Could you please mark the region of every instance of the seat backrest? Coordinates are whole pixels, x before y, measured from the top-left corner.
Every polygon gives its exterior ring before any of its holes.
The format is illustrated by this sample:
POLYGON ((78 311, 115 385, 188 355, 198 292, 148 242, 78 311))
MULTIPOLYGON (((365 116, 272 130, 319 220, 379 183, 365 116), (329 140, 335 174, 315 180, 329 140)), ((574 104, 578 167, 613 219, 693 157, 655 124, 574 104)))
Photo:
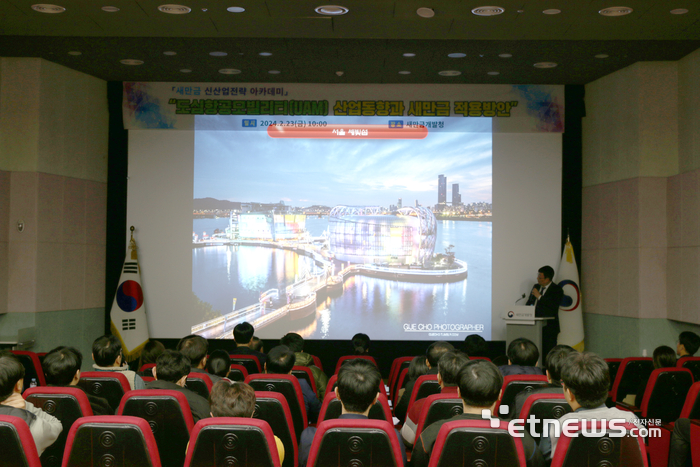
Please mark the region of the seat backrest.
POLYGON ((256 399, 255 411, 253 417, 265 421, 269 424, 272 431, 283 443, 285 450, 285 454, 282 467, 298 467, 298 446, 297 439, 288 404, 285 398, 282 394, 276 392, 262 391, 255 391, 256 399))
POLYGON ((663 424, 677 420, 680 415, 690 388, 693 384, 693 376, 690 370, 686 368, 660 368, 653 371, 649 378, 641 405, 641 414, 643 418, 647 418, 660 419, 663 424))
POLYGON ((337 374, 340 368, 345 361, 354 359, 359 358, 371 361, 373 363, 378 367, 376 362, 374 358, 370 356, 364 355, 349 355, 351 356, 346 356, 340 357, 340 358, 337 363, 334 374, 337 374))
POLYGON ((25 390, 32 386, 32 380, 34 380, 35 385, 44 386, 46 385, 45 376, 38 356, 36 353, 29 351, 17 351, 13 350, 12 352, 20 361, 25 368, 24 385, 25 390))
POLYGON ((431 452, 429 467, 492 466, 526 467, 526 460, 521 438, 511 437, 508 431, 507 423, 502 421, 498 427, 492 428, 489 420, 457 420, 443 424, 431 452))
POLYGON ((621 401, 629 394, 636 394, 637 390, 642 384, 646 384, 650 375, 654 368, 652 358, 648 357, 629 357, 623 359, 617 372, 611 394, 613 402, 621 401))
POLYGON ((424 428, 439 420, 444 420, 463 413, 463 401, 454 393, 443 393, 428 396, 423 404, 416 427, 415 436, 417 440, 424 428))
POLYGON ((695 381, 700 381, 700 357, 682 357, 677 360, 677 367, 687 368, 692 372, 695 381))
POLYGON ((403 357, 399 357, 393 360, 391 367, 388 382, 391 389, 403 368, 408 368, 408 366, 414 357, 409 357, 405 356, 403 357))
POLYGON ((249 384, 256 391, 266 391, 277 392, 283 394, 287 401, 291 414, 295 432, 298 440, 300 439, 301 433, 308 425, 308 420, 302 391, 298 381, 295 376, 289 375, 267 374, 251 374, 246 379, 245 383, 249 384))
POLYGON ((210 377, 206 374, 194 372, 188 374, 186 381, 186 388, 192 391, 206 399, 208 399, 210 393, 213 385, 210 377))
POLYGON ((558 440, 556 450, 553 454, 551 467, 571 467, 583 465, 592 466, 621 467, 648 467, 647 453, 642 436, 633 436, 629 433, 638 429, 632 424, 617 425, 611 429, 611 434, 605 434, 601 436, 580 436, 581 427, 589 433, 596 432, 604 433, 608 430, 606 422, 598 421, 580 421, 568 425, 568 430, 563 430, 558 440), (620 433, 618 427, 625 427, 625 436, 611 436, 613 431, 620 433), (566 434, 576 435, 570 437, 566 434))
POLYGON ((609 391, 611 391, 616 377, 617 372, 623 359, 621 358, 606 358, 605 361, 607 362, 609 370, 610 383, 609 387, 609 391))
POLYGON ((237 364, 232 364, 229 372, 227 378, 232 381, 243 382, 248 375, 248 371, 244 366, 237 364))
POLYGON ((546 386, 548 382, 545 375, 510 375, 504 377, 501 399, 497 403, 493 413, 499 413, 499 409, 501 405, 506 405, 509 407, 508 418, 512 418, 515 411, 515 400, 517 395, 521 392, 530 392, 538 388, 546 386))
POLYGON ((223 417, 200 420, 195 426, 192 432, 184 467, 204 467, 225 466, 248 467, 280 467, 279 457, 274 436, 267 422, 252 418, 235 418, 223 417))
POLYGON ((334 391, 337 385, 337 375, 335 374, 329 378, 327 385, 326 393, 330 391, 334 391))
POLYGON ((94 417, 84 417, 76 421, 69 432, 63 462, 63 467, 89 467, 120 466, 161 467, 159 452, 153 434, 149 425, 144 419, 130 416, 96 416, 94 417))
MULTIPOLYGON (((333 391, 328 391, 324 398, 318 419, 319 423, 324 420, 335 419, 339 418, 342 413, 342 406, 341 402, 333 391)), ((369 419, 389 421, 393 420, 386 396, 382 393, 378 393, 377 402, 371 407, 368 415, 369 419)))
POLYGON ((153 434, 160 453, 162 467, 180 467, 184 464, 186 450, 190 433, 194 427, 194 423, 189 404, 184 394, 178 391, 170 390, 147 389, 130 391, 125 394, 119 407, 118 415, 138 417, 147 421, 153 434))
POLYGON ((416 381, 413 387, 412 393, 411 393, 407 409, 407 413, 409 412, 412 406, 415 401, 430 396, 428 395, 438 394, 442 391, 437 380, 437 375, 421 375, 416 381))
POLYGON ((549 420, 558 419, 562 416, 572 411, 571 407, 566 400, 564 394, 545 393, 533 394, 527 397, 520 412, 519 419, 526 420, 533 415, 537 421, 532 424, 532 430, 540 436, 542 435, 543 427, 543 420, 549 420))
POLYGON ((96 371, 94 372, 85 372, 81 373, 79 383, 89 394, 105 398, 114 411, 118 409, 121 399, 125 393, 131 390, 128 380, 125 375, 118 372, 110 372, 96 371))
POLYGON ((245 367, 249 375, 251 374, 262 373, 262 367, 257 357, 253 355, 248 355, 230 354, 231 364, 236 364, 245 367))
POLYGON ((44 387, 28 388, 22 396, 36 407, 60 420, 63 428, 57 440, 42 453, 41 462, 43 467, 60 467, 61 465, 69 430, 75 421, 84 416, 92 416, 93 412, 86 394, 82 389, 74 387, 44 387))
POLYGON ((151 370, 157 365, 154 363, 148 363, 143 365, 142 365, 138 371, 142 373, 148 371, 146 370, 151 370))
POLYGON ((314 365, 319 368, 322 372, 324 371, 323 368, 322 363, 319 357, 312 355, 312 358, 314 362, 314 365))
POLYGON ((318 393, 313 375, 310 368, 303 366, 294 366, 292 370, 292 375, 300 379, 305 379, 308 383, 314 392, 318 397, 318 393))
POLYGON ((321 422, 318 427, 310 449, 307 466, 311 467, 320 466, 391 466, 400 467, 402 463, 401 447, 393 425, 389 422, 377 420, 361 419, 332 419, 321 422))
POLYGON ((3 461, 2 463, 3 467, 41 467, 41 465, 34 440, 28 426, 25 421, 17 417, 0 415, 0 451, 3 461))
POLYGON ((491 359, 487 357, 473 356, 474 357, 469 357, 470 360, 485 360, 490 362, 491 360, 491 359))
MULTIPOLYGON (((691 451, 691 465, 697 466, 700 465, 700 443, 696 442, 690 443, 691 451)), ((700 421, 696 420, 691 420, 690 429, 690 439, 695 440, 700 439, 700 421)), ((685 464, 688 465, 688 463, 685 464)))
POLYGON ((399 393, 401 389, 405 387, 409 379, 408 374, 409 369, 407 367, 400 370, 400 374, 396 379, 394 384, 392 388, 393 390, 391 394, 392 399, 395 407, 399 400, 399 393))
POLYGON ((700 382, 695 382, 690 388, 687 395, 685 399, 684 405, 678 418, 700 419, 700 382))

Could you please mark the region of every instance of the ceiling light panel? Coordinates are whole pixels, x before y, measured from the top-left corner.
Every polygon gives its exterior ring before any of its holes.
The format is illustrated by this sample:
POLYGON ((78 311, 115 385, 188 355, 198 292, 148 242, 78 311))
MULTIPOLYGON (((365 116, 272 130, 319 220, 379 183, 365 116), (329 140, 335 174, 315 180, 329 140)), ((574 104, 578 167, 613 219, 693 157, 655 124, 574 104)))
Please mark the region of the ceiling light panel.
POLYGON ((40 13, 53 14, 57 14, 62 13, 66 11, 65 7, 53 4, 35 4, 30 7, 35 11, 40 13))

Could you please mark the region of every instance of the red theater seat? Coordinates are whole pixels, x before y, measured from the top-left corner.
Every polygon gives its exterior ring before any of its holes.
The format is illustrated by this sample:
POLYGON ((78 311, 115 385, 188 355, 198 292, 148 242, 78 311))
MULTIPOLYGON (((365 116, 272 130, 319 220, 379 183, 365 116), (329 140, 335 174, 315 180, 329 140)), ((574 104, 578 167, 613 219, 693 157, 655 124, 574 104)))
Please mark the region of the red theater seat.
POLYGON ((543 420, 549 420, 558 419, 562 416, 572 411, 570 406, 566 400, 564 394, 533 394, 527 397, 520 412, 519 419, 526 420, 532 415, 536 418, 537 422, 533 426, 532 430, 540 436, 542 436, 543 420))
POLYGON ((523 391, 528 392, 546 386, 548 382, 545 375, 510 375, 504 377, 501 398, 496 404, 494 411, 495 414, 499 414, 499 409, 501 405, 508 406, 509 410, 507 418, 512 418, 515 410, 515 399, 518 394, 523 391))
POLYGON ((431 395, 440 393, 441 389, 437 379, 437 375, 423 375, 418 378, 415 383, 409 400, 406 413, 410 413, 411 407, 416 400, 422 399, 431 395))
POLYGON ((340 368, 345 361, 355 359, 363 359, 371 361, 376 367, 378 365, 377 364, 374 358, 370 356, 364 355, 352 355, 348 356, 344 356, 339 359, 336 366, 335 370, 335 374, 337 374, 340 368))
POLYGON ((700 357, 689 357, 685 356, 687 357, 682 357, 677 360, 676 366, 680 368, 686 368, 690 370, 693 374, 695 381, 700 381, 700 357))
POLYGON ((300 379, 305 379, 309 384, 312 389, 318 398, 318 393, 315 381, 312 373, 310 367, 300 366, 294 366, 292 371, 292 375, 300 379))
POLYGON ((470 360, 485 360, 490 362, 491 360, 490 358, 486 357, 478 357, 474 356, 476 357, 469 357, 470 360))
POLYGON ((611 397, 613 385, 616 377, 617 372, 623 359, 619 358, 606 358, 605 361, 607 362, 609 370, 610 384, 609 389, 610 393, 610 397, 611 397))
POLYGON ((25 368, 24 387, 25 390, 31 387, 32 379, 34 379, 37 385, 42 386, 46 385, 45 377, 43 371, 39 357, 36 353, 29 351, 17 351, 13 350, 12 352, 20 361, 25 368))
POLYGON ((606 422, 598 421, 582 421, 568 425, 571 433, 578 436, 568 437, 563 431, 559 438, 552 460, 551 467, 605 466, 614 467, 648 467, 646 448, 641 437, 631 435, 630 431, 636 429, 635 425, 629 424, 623 425, 627 431, 626 436, 580 436, 580 430, 585 427, 588 432, 603 430, 607 431, 606 422))
POLYGON ((243 382, 248 375, 248 371, 244 366, 236 364, 232 364, 229 372, 227 376, 228 380, 234 381, 243 382))
POLYGON ((0 453, 3 467, 42 467, 39 458, 34 440, 28 426, 25 421, 17 417, 0 415, 0 453))
MULTIPOLYGON (((339 418, 342 413, 342 406, 341 402, 333 391, 328 391, 324 399, 318 418, 319 423, 322 421, 339 418)), ((370 408, 369 417, 371 419, 382 420, 392 422, 393 418, 388 404, 388 400, 384 394, 378 392, 378 397, 377 402, 370 408)))
POLYGON ((263 370, 262 366, 259 360, 256 356, 252 355, 238 354, 230 354, 231 364, 236 364, 245 367, 249 375, 250 374, 261 373, 263 370))
POLYGON ((622 401, 628 394, 636 394, 637 390, 642 384, 647 382, 652 371, 654 370, 652 358, 646 357, 629 357, 623 359, 616 374, 611 393, 612 402, 622 401))
POLYGON ((116 413, 122 398, 125 393, 131 390, 129 382, 124 374, 116 372, 93 371, 95 372, 84 372, 80 374, 80 386, 84 388, 89 394, 105 398, 116 413))
POLYGON ((138 371, 142 373, 148 371, 146 370, 151 370, 157 365, 154 363, 149 363, 141 366, 140 370, 138 371))
POLYGON ((393 389, 391 397, 395 407, 400 398, 399 395, 401 389, 405 388, 408 381, 408 368, 403 368, 400 373, 392 387, 393 389))
POLYGON ((285 398, 282 394, 276 392, 260 391, 256 391, 256 405, 254 418, 265 421, 269 424, 272 431, 283 443, 285 450, 285 457, 281 467, 298 467, 298 448, 297 437, 294 428, 289 407, 285 398))
POLYGON ((416 427, 415 435, 415 439, 419 438, 422 431, 436 421, 448 419, 463 413, 463 401, 454 393, 446 393, 442 394, 434 394, 427 397, 422 407, 416 427))
POLYGON ((392 387, 398 377, 400 373, 403 368, 407 368, 410 363, 415 357, 405 356, 403 357, 399 357, 393 360, 391 367, 388 381, 390 388, 392 387))
POLYGON ((192 391, 206 399, 208 399, 213 385, 210 377, 206 374, 194 372, 188 374, 186 381, 186 388, 192 391))
POLYGON ((322 372, 324 371, 323 368, 322 363, 319 357, 312 355, 312 358, 314 362, 314 365, 319 368, 322 372))
POLYGON ((297 378, 291 375, 267 374, 252 374, 247 377, 245 383, 249 384, 256 391, 267 391, 280 393, 286 398, 291 414, 298 442, 302 432, 308 425, 308 420, 302 391, 297 378))
POLYGON ((634 411, 643 418, 660 419, 662 423, 668 423, 677 420, 683 408, 688 393, 693 383, 693 377, 691 371, 685 368, 660 368, 652 372, 647 383, 641 407, 637 408, 621 402, 617 402, 618 408, 634 411))

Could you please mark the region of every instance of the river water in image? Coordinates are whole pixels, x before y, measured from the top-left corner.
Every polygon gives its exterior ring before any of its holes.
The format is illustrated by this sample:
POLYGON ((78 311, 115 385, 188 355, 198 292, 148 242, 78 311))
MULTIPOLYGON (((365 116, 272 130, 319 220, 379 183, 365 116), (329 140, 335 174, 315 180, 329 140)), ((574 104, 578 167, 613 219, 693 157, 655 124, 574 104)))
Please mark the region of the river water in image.
MULTIPOLYGON (((466 335, 478 332, 488 341, 491 337, 492 243, 492 222, 438 220, 437 225, 437 237, 435 253, 444 253, 446 247, 452 244, 456 259, 466 261, 468 266, 468 279, 453 283, 422 284, 375 278, 357 275, 346 278, 342 295, 324 300, 318 304, 316 314, 304 320, 294 321, 284 318, 257 330, 256 335, 263 338, 279 338, 287 332, 297 332, 305 338, 316 339, 348 339, 357 332, 365 332, 374 340, 462 340, 466 335)), ((237 310, 257 303, 261 293, 273 288, 282 290, 304 272, 318 270, 312 259, 287 250, 250 246, 230 246, 192 248, 192 290, 199 299, 212 305, 213 309, 223 313, 230 313, 234 297, 237 310)), ((217 228, 223 231, 228 225, 228 218, 216 219, 193 219, 193 231, 201 237, 204 231, 210 236, 217 228)), ((307 217, 306 228, 315 238, 328 228, 328 218, 307 217)), ((192 326, 204 320, 194 316, 192 326)))

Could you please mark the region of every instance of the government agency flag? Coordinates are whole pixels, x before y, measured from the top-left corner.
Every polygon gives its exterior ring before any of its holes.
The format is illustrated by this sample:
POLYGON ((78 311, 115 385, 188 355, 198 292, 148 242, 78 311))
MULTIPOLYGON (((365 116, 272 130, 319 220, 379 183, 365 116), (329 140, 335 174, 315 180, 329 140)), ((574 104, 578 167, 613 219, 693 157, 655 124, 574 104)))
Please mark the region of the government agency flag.
POLYGON ((557 273, 557 283, 563 288, 564 296, 559 310, 560 332, 558 339, 558 344, 568 345, 579 351, 584 351, 584 332, 582 316, 582 303, 579 283, 579 276, 573 248, 568 236, 567 237, 567 242, 565 246, 557 273))
POLYGON ((131 361, 138 358, 143 347, 149 341, 149 335, 140 276, 140 269, 138 264, 137 249, 133 236, 134 227, 131 227, 132 233, 126 257, 111 311, 111 332, 121 340, 123 356, 126 361, 131 361))

